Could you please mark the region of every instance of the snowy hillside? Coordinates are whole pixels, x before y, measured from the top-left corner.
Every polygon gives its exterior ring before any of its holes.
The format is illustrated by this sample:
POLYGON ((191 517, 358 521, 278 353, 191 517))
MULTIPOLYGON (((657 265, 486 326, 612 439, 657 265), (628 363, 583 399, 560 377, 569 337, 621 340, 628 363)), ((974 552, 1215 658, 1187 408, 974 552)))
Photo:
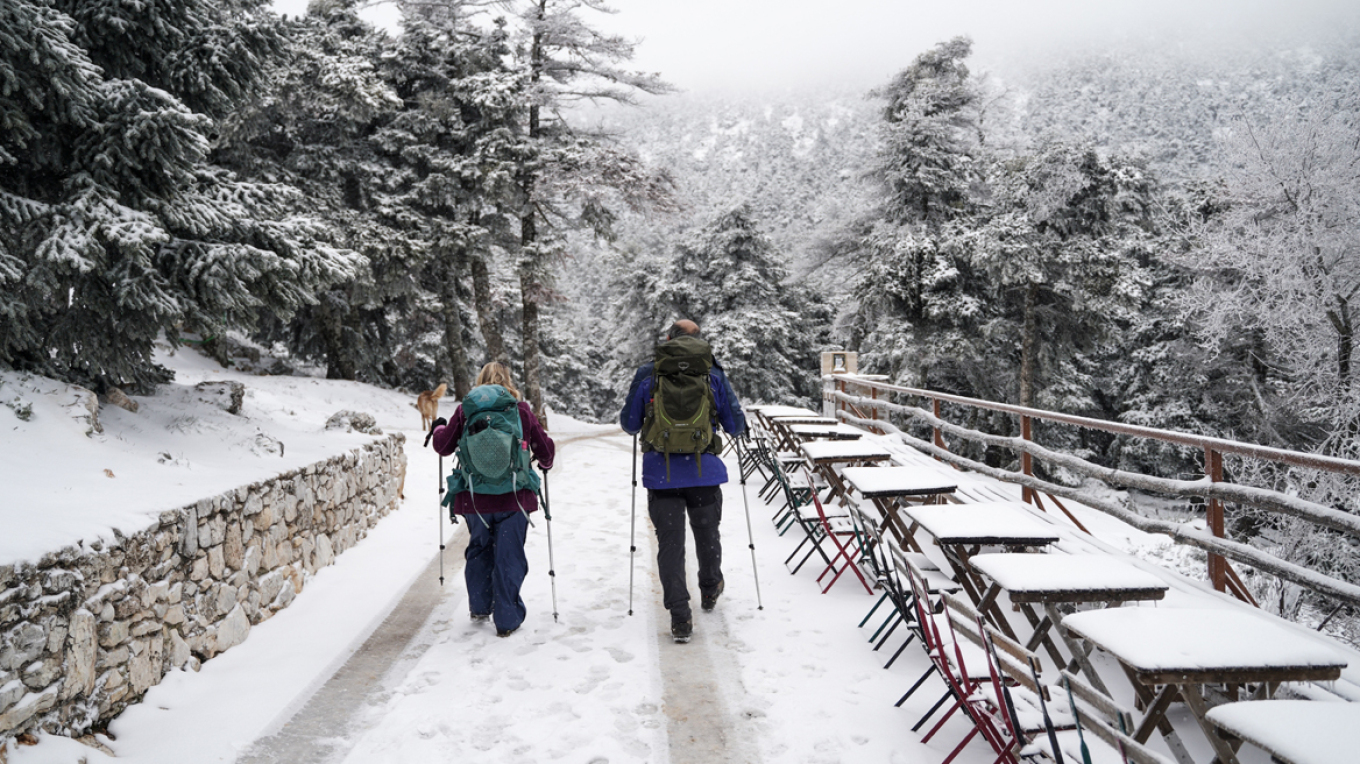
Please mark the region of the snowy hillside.
POLYGON ((133 396, 136 413, 104 402, 95 419, 87 407, 90 392, 45 378, 12 371, 0 371, 0 418, 6 434, 0 440, 0 475, 7 495, 0 507, 0 526, 23 531, 0 534, 0 565, 33 560, 63 547, 142 530, 164 511, 345 452, 374 439, 374 435, 326 427, 327 420, 344 409, 369 413, 383 432, 408 430, 408 438, 420 438, 420 416, 413 406, 414 396, 357 383, 312 377, 264 376, 228 368, 190 348, 175 350, 163 342, 157 346, 156 361, 176 371, 176 379, 149 396, 133 396), (232 414, 231 382, 242 385, 239 413, 232 414), (92 430, 96 420, 103 431, 92 430))

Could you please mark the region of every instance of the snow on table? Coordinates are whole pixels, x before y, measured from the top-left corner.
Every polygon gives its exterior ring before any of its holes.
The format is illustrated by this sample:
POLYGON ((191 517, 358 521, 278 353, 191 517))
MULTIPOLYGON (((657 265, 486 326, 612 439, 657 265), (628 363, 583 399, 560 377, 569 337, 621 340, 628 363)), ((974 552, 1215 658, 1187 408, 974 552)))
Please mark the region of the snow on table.
POLYGON ((863 436, 864 432, 852 426, 840 422, 834 425, 820 424, 791 424, 788 429, 797 436, 811 438, 857 439, 863 436))
POLYGON ((1301 700, 1267 700, 1229 703, 1209 710, 1205 717, 1214 725, 1262 749, 1286 764, 1349 764, 1357 759, 1356 743, 1353 732, 1360 728, 1360 704, 1344 702, 1324 702, 1301 700))
POLYGON ((986 503, 915 506, 907 508, 904 512, 942 544, 992 544, 1037 546, 1056 542, 1060 536, 1052 527, 1035 518, 1028 510, 1028 505, 1018 502, 994 502, 986 503))
POLYGON ((759 413, 762 417, 771 418, 784 416, 805 417, 815 417, 820 415, 816 412, 806 408, 798 407, 774 405, 762 406, 758 405, 749 407, 749 410, 759 413))
POLYGON ((942 473, 911 466, 869 466, 865 467, 847 467, 842 472, 842 477, 847 483, 866 498, 946 493, 952 493, 957 486, 957 481, 947 479, 942 473))
POLYGON ((1059 601, 1087 600, 1098 596, 1111 601, 1134 599, 1160 599, 1169 586, 1166 582, 1154 575, 1108 555, 1086 554, 1023 554, 992 553, 977 555, 969 559, 971 565, 1010 594, 1012 601, 1048 600, 1059 601))
POLYGON ((878 444, 861 441, 813 441, 801 444, 800 449, 806 457, 814 462, 884 460, 891 458, 891 453, 878 444))
POLYGON ((1262 672, 1302 670, 1300 678, 1312 678, 1317 669, 1339 671, 1348 661, 1322 640, 1295 632, 1264 613, 1233 609, 1128 607, 1071 614, 1063 619, 1063 627, 1091 641, 1140 674, 1210 674, 1214 672, 1262 672))

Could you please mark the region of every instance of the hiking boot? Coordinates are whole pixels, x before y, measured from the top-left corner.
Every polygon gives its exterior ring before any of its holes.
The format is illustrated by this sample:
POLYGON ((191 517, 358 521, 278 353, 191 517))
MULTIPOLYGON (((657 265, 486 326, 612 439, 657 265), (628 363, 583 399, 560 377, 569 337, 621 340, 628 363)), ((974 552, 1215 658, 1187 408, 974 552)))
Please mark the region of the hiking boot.
POLYGON ((716 605, 716 603, 725 588, 725 581, 720 581, 717 586, 711 594, 703 594, 701 598, 701 606, 704 611, 712 611, 716 605))
POLYGON ((692 621, 688 620, 682 621, 673 621, 671 631, 674 643, 686 643, 690 641, 693 633, 693 628, 692 621))
POLYGON ((510 636, 518 630, 519 626, 509 629, 497 630, 497 636, 502 638, 510 636))
POLYGON ((471 613, 471 620, 475 623, 485 623, 489 621, 491 617, 491 614, 487 614, 471 613))

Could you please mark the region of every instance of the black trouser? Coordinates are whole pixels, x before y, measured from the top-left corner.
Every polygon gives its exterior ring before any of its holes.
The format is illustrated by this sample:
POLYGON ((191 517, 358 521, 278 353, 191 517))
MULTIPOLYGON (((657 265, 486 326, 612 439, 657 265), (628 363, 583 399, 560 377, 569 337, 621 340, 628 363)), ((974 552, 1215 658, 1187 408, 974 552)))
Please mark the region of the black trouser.
POLYGON ((721 571, 721 546, 719 532, 722 508, 721 486, 702 486, 692 488, 648 490, 648 510, 658 538, 658 568, 663 590, 663 601, 674 621, 689 621, 692 615, 686 579, 685 558, 685 516, 687 511, 694 534, 701 595, 714 593, 723 579, 721 571))

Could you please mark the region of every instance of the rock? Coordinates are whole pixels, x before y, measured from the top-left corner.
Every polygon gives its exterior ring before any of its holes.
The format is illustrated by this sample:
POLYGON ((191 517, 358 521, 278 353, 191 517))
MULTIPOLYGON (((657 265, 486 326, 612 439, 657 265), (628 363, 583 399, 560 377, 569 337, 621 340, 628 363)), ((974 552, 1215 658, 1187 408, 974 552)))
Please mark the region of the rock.
POLYGON ((314 554, 314 560, 315 568, 319 569, 327 566, 331 564, 335 559, 333 548, 329 537, 324 534, 318 534, 316 541, 316 546, 314 554))
POLYGON ((139 404, 131 399, 126 393, 119 388, 115 387, 110 387, 107 392, 106 397, 109 403, 124 409, 132 413, 137 413, 139 409, 139 404))
POLYGON ((181 624, 185 622, 186 618, 182 604, 176 604, 168 607, 163 618, 164 623, 173 626, 181 624))
POLYGON ((98 418, 99 403, 96 395, 91 391, 82 387, 72 385, 67 389, 72 397, 66 407, 71 418, 84 427, 86 436, 104 432, 98 418))
POLYGON ((347 432, 355 431, 365 434, 376 435, 384 434, 377 426, 376 420, 370 413, 342 410, 328 418, 324 428, 328 430, 342 429, 347 432))
POLYGON ((0 670, 19 670, 37 658, 47 646, 48 632, 41 627, 31 622, 24 622, 0 637, 0 670))
POLYGON ((181 536, 181 547, 180 552, 183 557, 190 559, 196 556, 198 549, 198 524, 199 508, 197 507, 186 508, 184 512, 184 529, 181 536))
MULTIPOLYGON (((0 712, 3 712, 12 707, 16 703, 25 695, 27 691, 22 681, 15 679, 0 684, 0 712)), ((6 675, 0 675, 1 678, 6 675)))
POLYGON ((0 730, 15 730, 20 728, 31 718, 52 708, 58 700, 58 687, 51 687, 39 693, 31 693, 23 697, 20 701, 7 711, 0 713, 0 730))
POLYGON ((141 693, 158 683, 162 677, 164 639, 156 638, 135 643, 134 655, 130 662, 128 670, 128 680, 131 686, 132 693, 137 694, 141 693))
POLYGON ((222 652, 243 642, 248 636, 250 629, 250 622, 242 607, 238 604, 232 609, 230 613, 217 628, 217 635, 216 648, 218 652, 222 652))
POLYGON ((234 415, 240 414, 244 400, 245 388, 242 383, 235 381, 221 381, 211 380, 198 383, 195 387, 200 400, 216 406, 234 415))
POLYGON ((126 621, 116 620, 99 627, 99 644, 107 649, 115 648, 126 642, 130 635, 129 625, 126 621))
POLYGON ((168 634, 169 650, 169 663, 172 668, 183 668, 189 662, 192 657, 192 652, 189 645, 185 641, 177 630, 170 629, 168 634))
POLYGON ((233 570, 242 570, 244 550, 240 525, 234 522, 226 528, 224 543, 224 560, 226 565, 233 570))
POLYGON ((215 579, 222 579, 224 571, 224 554, 221 546, 214 546, 208 552, 207 556, 209 573, 215 579))

